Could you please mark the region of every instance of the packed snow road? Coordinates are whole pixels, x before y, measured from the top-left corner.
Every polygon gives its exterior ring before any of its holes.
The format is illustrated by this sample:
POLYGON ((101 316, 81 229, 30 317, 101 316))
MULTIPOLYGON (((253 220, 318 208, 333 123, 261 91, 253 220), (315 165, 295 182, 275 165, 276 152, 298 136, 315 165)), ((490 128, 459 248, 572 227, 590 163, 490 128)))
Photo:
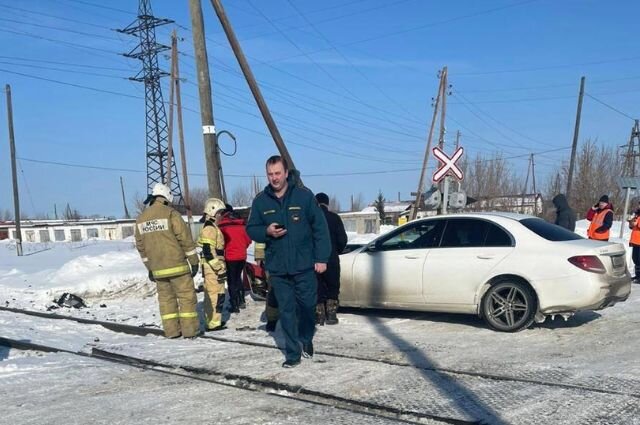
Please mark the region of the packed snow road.
MULTIPOLYGON (((264 331, 263 303, 248 301, 248 308, 228 318, 228 330, 206 334, 217 339, 167 340, 160 337, 118 334, 101 327, 0 313, 0 336, 90 353, 93 348, 172 365, 178 369, 207 368, 214 374, 239 376, 248 381, 266 381, 360 403, 412 413, 411 421, 426 420, 435 416, 465 422, 481 420, 490 423, 581 424, 585 423, 640 424, 640 361, 640 285, 633 285, 629 300, 602 311, 579 313, 568 321, 557 318, 515 334, 492 332, 477 317, 446 314, 350 309, 341 311, 339 325, 319 327, 315 338, 316 358, 288 371, 279 367, 284 357, 275 347, 282 344, 280 329, 271 334, 264 331)), ((331 423, 385 423, 386 419, 368 417, 362 413, 331 408, 306 401, 278 398, 262 393, 138 369, 65 354, 34 354, 28 351, 0 349, 0 395, 5 413, 0 423, 108 423, 174 423, 184 414, 184 422, 273 423, 328 423, 324 414, 339 415, 331 423)), ((56 245, 20 258, 0 244, 0 305, 44 312, 62 292, 73 292, 86 300, 88 308, 51 310, 59 314, 160 329, 154 289, 130 242, 97 242, 80 246, 56 245)))

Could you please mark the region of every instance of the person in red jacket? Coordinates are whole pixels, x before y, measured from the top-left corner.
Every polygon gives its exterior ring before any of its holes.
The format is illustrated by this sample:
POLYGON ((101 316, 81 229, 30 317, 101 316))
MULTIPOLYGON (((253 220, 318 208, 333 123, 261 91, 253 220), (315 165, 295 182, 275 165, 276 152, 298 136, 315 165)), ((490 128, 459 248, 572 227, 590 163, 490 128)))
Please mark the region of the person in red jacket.
POLYGON ((607 195, 603 195, 599 200, 598 203, 591 207, 587 213, 586 217, 591 223, 587 231, 588 238, 590 239, 602 241, 609 241, 610 229, 613 223, 613 206, 609 203, 609 199, 607 195))
POLYGON ((244 268, 247 256, 247 249, 252 242, 246 231, 246 224, 245 220, 236 215, 232 206, 227 204, 227 208, 218 223, 218 227, 224 235, 225 243, 224 255, 227 268, 227 282, 231 308, 231 312, 238 313, 240 309, 246 307, 241 274, 244 268))

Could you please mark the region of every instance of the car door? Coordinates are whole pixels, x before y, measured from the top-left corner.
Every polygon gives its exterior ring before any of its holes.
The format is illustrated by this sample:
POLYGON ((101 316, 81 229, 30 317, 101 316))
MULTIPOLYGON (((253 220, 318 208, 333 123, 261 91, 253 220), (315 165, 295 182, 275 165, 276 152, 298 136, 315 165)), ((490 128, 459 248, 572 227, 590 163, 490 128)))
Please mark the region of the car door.
POLYGON ((443 221, 439 219, 428 219, 406 225, 379 239, 356 256, 353 266, 353 279, 359 304, 365 306, 400 306, 404 304, 423 303, 422 289, 422 275, 424 263, 430 248, 437 245, 442 234, 443 221))
POLYGON ((446 223, 442 239, 438 248, 431 249, 424 265, 424 299, 427 304, 472 305, 476 303, 475 296, 480 285, 486 282, 492 269, 514 250, 515 242, 512 236, 507 231, 490 220, 478 218, 449 218, 446 223))

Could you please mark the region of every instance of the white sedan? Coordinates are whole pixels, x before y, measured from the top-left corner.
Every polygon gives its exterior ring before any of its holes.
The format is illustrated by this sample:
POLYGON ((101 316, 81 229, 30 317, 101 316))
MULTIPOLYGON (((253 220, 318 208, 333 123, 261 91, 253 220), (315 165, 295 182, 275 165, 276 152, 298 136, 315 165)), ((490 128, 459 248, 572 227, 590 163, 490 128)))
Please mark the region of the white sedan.
POLYGON ((366 307, 476 314, 483 318, 492 329, 511 332, 529 327, 534 321, 541 322, 549 315, 561 315, 566 318, 581 310, 598 310, 626 300, 630 293, 631 278, 626 266, 625 248, 622 244, 592 241, 536 217, 509 213, 467 213, 426 218, 410 222, 376 239, 370 243, 340 256, 341 270, 340 305, 352 307, 366 307))

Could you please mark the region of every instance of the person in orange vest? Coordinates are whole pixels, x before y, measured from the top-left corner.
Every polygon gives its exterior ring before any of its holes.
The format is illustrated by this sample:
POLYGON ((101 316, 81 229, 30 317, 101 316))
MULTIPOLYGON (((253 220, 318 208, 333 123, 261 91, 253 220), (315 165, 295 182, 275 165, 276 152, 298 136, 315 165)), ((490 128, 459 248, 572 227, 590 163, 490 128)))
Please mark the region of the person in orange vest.
POLYGON ((640 208, 635 210, 634 214, 628 221, 629 227, 631 230, 631 234, 629 244, 630 247, 632 247, 632 260, 635 268, 634 272, 633 283, 640 283, 640 208))
POLYGON ((588 238, 591 239, 601 241, 609 241, 610 229, 613 222, 613 205, 609 203, 609 199, 607 195, 603 195, 595 205, 588 210, 586 217, 591 223, 587 231, 588 238))

